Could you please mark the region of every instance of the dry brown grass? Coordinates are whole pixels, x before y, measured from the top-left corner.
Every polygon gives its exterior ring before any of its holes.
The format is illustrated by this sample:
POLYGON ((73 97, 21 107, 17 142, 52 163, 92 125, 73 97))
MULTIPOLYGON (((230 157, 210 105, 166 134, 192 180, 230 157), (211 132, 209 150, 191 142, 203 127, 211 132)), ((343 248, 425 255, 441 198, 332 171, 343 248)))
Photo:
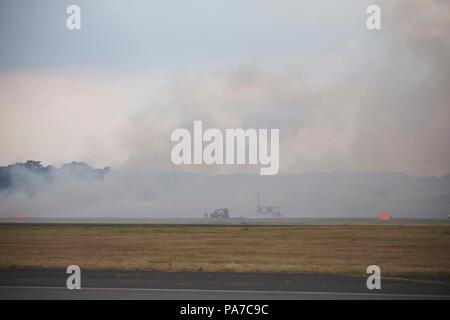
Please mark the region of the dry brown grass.
POLYGON ((361 275, 371 263, 380 265, 384 275, 398 276, 415 275, 450 275, 450 226, 304 226, 282 227, 201 227, 77 226, 46 226, 0 225, 0 268, 17 267, 46 268, 64 268, 73 263, 85 269, 155 270, 170 271, 212 271, 322 273, 361 275))

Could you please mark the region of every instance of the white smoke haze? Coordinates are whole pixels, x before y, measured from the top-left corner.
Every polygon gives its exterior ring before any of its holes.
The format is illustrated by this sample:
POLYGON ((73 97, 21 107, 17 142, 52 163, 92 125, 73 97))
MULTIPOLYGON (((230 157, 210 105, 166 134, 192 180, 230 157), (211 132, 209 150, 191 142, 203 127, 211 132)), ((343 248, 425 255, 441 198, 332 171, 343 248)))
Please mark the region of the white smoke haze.
MULTIPOLYGON (((450 213, 448 177, 450 170, 450 149, 447 144, 450 134, 450 65, 450 5, 449 1, 394 1, 377 1, 383 12, 383 29, 379 33, 366 31, 363 14, 357 35, 329 50, 297 57, 282 53, 270 56, 203 63, 194 67, 169 70, 141 70, 105 71, 88 68, 81 71, 14 70, 0 73, 0 163, 4 165, 31 159, 58 166, 73 161, 83 161, 95 167, 111 166, 113 171, 101 182, 67 179, 46 187, 32 195, 21 192, 1 194, 0 216, 22 213, 38 216, 91 217, 104 216, 129 217, 201 217, 203 208, 229 207, 239 216, 254 216, 256 191, 261 190, 270 203, 280 206, 288 216, 375 216, 381 211, 390 211, 395 216, 445 218, 450 213), (192 130, 193 120, 202 120, 205 128, 280 128, 280 177, 256 177, 259 166, 174 166, 170 160, 170 133, 180 127, 192 130), (444 177, 422 180, 416 176, 444 177)), ((336 23, 342 23, 347 9, 336 15, 336 23)))
POLYGON ((254 218, 256 214, 256 193, 261 192, 263 205, 279 205, 286 217, 375 217, 381 212, 390 212, 397 218, 426 218, 441 219, 445 218, 450 208, 450 175, 440 178, 416 178, 400 173, 310 173, 274 176, 242 175, 220 175, 181 173, 149 173, 122 171, 108 172, 103 179, 80 177, 72 172, 60 175, 54 175, 49 181, 43 180, 39 174, 31 172, 13 173, 13 179, 19 187, 0 191, 0 217, 11 217, 19 215, 29 217, 76 218, 95 218, 104 217, 127 218, 158 218, 203 217, 204 209, 212 209, 218 207, 227 207, 231 209, 232 217, 254 218))

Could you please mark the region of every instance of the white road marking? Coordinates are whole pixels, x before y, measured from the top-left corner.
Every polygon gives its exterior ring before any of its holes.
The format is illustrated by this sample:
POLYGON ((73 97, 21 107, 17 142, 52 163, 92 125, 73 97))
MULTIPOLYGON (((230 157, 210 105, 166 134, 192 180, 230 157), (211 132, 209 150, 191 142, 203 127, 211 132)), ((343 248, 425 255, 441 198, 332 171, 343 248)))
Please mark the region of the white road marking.
MULTIPOLYGON (((433 294, 429 295, 425 294, 398 294, 376 293, 356 293, 334 292, 326 292, 314 291, 310 292, 304 291, 278 291, 256 290, 240 290, 200 289, 172 289, 140 288, 110 288, 88 287, 82 287, 81 290, 104 291, 106 290, 119 291, 138 291, 161 292, 193 292, 206 293, 210 292, 221 293, 252 293, 259 294, 257 293, 274 294, 289 294, 324 295, 359 296, 382 297, 399 297, 422 298, 433 298, 450 299, 450 295, 437 295, 433 294)), ((65 290, 69 291, 66 287, 26 286, 0 286, 0 289, 50 289, 65 290)), ((75 292, 80 290, 69 290, 75 292)))

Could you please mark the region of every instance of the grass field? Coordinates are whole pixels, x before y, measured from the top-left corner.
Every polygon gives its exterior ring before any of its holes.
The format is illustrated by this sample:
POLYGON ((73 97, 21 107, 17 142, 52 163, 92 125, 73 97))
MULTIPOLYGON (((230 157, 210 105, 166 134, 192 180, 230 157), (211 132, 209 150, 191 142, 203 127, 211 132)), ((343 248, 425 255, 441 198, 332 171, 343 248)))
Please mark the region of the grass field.
POLYGON ((364 275, 368 265, 375 264, 380 266, 384 275, 398 276, 417 275, 450 275, 450 226, 397 226, 393 225, 379 226, 302 226, 280 227, 194 227, 110 226, 44 226, 22 225, 0 225, 0 268, 20 267, 37 268, 64 268, 74 263, 84 269, 147 270, 174 271, 220 271, 312 273, 354 275, 364 275))

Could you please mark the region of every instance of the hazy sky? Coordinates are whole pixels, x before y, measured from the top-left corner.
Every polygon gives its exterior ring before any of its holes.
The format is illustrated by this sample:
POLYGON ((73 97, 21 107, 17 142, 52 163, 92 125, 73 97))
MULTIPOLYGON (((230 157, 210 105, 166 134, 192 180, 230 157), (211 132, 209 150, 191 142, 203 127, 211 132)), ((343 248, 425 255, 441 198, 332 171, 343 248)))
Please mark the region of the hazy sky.
MULTIPOLYGON (((203 120, 205 126, 223 129, 233 127, 280 128, 280 173, 289 173, 315 170, 402 171, 414 175, 443 175, 450 172, 450 80, 450 2, 446 0, 326 1, 271 0, 233 1, 139 1, 135 0, 57 1, 2 0, 0 6, 0 165, 32 159, 58 165, 70 161, 85 161, 95 166, 111 165, 115 167, 148 170, 170 170, 170 132, 179 127, 192 128, 193 120, 203 120), (382 31, 366 30, 366 7, 374 2, 382 8, 382 31), (66 9, 70 3, 81 6, 82 29, 76 32, 65 29, 66 9)), ((218 166, 213 172, 233 172, 218 166)))

